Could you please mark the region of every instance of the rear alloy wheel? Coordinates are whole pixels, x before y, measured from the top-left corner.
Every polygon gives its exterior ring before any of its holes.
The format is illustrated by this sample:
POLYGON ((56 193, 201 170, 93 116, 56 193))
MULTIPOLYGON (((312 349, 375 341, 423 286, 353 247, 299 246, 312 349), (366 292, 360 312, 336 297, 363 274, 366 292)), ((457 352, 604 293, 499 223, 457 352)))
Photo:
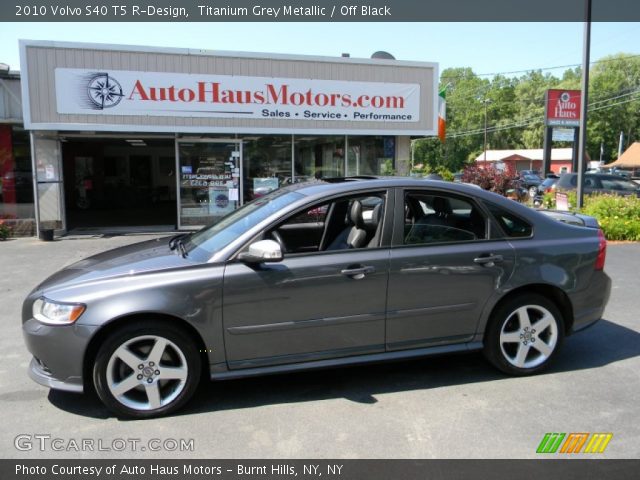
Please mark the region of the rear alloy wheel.
POLYGON ((485 340, 484 351, 485 355, 491 363, 499 369, 507 373, 517 375, 525 375, 535 373, 545 368, 556 355, 562 343, 564 336, 564 327, 561 314, 556 305, 542 296, 535 294, 529 294, 516 297, 502 305, 497 309, 489 323, 485 340))
POLYGON ((139 418, 145 418, 164 415, 179 408, 190 399, 197 387, 201 368, 199 355, 193 341, 179 329, 165 325, 152 327, 139 325, 133 325, 120 330, 109 337, 99 350, 94 367, 93 376, 97 394, 106 406, 118 415, 139 418))
POLYGON ((538 189, 536 186, 532 186, 528 189, 528 193, 531 198, 534 198, 536 195, 538 191, 538 189))

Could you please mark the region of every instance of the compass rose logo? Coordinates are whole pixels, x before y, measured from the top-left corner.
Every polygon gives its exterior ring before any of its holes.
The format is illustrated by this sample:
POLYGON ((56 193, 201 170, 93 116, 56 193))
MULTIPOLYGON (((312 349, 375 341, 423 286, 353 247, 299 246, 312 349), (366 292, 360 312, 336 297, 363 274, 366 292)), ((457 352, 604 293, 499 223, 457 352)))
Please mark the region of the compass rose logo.
POLYGON ((122 88, 119 82, 112 77, 110 77, 108 73, 99 73, 90 78, 88 82, 87 89, 88 96, 91 101, 93 107, 97 109, 103 109, 116 106, 122 100, 123 94, 122 88))

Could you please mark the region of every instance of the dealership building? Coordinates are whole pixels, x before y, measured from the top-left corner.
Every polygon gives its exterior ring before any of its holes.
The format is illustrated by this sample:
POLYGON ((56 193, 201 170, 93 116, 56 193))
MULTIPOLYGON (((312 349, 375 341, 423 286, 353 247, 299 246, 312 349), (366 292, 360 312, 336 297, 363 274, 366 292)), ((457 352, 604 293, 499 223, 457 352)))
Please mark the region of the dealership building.
POLYGON ((182 229, 196 228, 213 222, 244 203, 284 185, 322 177, 409 173, 411 136, 435 135, 438 64, 400 61, 389 58, 318 57, 37 41, 21 41, 20 95, 23 125, 1 123, 0 140, 10 143, 21 137, 31 153, 18 164, 15 153, 0 153, 0 172, 4 178, 19 175, 31 181, 21 196, 26 206, 17 201, 16 181, 4 180, 0 208, 5 219, 60 233, 100 228, 161 226, 182 229))

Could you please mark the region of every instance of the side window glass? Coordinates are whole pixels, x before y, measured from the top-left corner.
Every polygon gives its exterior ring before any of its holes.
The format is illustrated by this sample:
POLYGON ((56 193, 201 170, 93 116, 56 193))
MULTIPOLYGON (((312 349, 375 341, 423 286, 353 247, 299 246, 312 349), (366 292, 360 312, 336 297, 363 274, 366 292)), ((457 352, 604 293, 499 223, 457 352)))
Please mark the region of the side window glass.
POLYGON ((327 226, 322 248, 328 251, 361 248, 374 248, 380 246, 385 200, 385 195, 382 193, 357 196, 339 199, 334 202, 326 222, 327 226))
POLYGON ((404 245, 415 245, 439 243, 464 242, 486 238, 486 219, 473 203, 462 198, 439 193, 409 192, 405 195, 405 220, 403 241, 404 245))
POLYGON ((304 211, 298 214, 291 219, 286 222, 288 224, 318 223, 324 222, 328 211, 329 204, 323 204, 325 205, 316 206, 310 209, 304 211))
POLYGON ((527 222, 504 209, 493 204, 487 204, 490 211, 505 233, 507 237, 516 238, 530 237, 532 234, 532 226, 527 222))
POLYGON ((330 202, 313 206, 294 215, 265 233, 265 237, 277 241, 280 245, 283 252, 289 254, 377 247, 380 243, 385 200, 385 193, 380 193, 338 198, 330 202))

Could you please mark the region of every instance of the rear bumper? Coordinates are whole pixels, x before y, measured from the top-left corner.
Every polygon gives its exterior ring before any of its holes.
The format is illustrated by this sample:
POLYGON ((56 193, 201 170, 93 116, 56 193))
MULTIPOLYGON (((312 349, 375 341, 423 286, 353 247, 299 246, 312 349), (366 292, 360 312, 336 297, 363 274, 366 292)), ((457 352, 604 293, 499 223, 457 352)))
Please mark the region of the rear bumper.
POLYGON ((605 308, 610 296, 611 288, 611 278, 603 271, 599 271, 594 273, 593 277, 589 283, 588 288, 581 292, 571 296, 571 300, 574 307, 574 321, 570 333, 578 332, 592 325, 602 318, 605 308))

